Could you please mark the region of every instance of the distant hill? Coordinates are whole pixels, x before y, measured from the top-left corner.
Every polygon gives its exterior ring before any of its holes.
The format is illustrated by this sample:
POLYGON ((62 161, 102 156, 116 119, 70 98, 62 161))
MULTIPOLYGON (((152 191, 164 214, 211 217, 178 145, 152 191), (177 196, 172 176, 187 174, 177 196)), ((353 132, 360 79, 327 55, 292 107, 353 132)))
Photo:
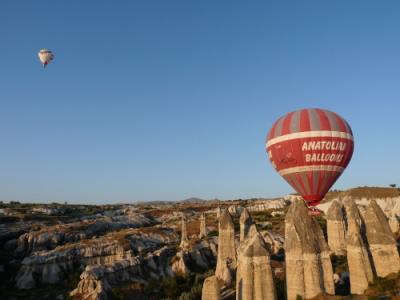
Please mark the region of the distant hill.
POLYGON ((189 198, 179 201, 182 203, 193 204, 204 203, 208 201, 200 198, 192 197, 190 198, 189 198))
POLYGON ((173 205, 178 203, 189 204, 203 204, 209 201, 199 198, 195 197, 191 197, 183 200, 177 201, 156 201, 158 200, 150 201, 141 201, 136 203, 136 204, 141 205, 154 205, 158 206, 163 205, 173 205))
MULTIPOLYGON (((371 187, 365 186, 363 187, 357 187, 342 191, 338 190, 333 190, 329 191, 321 202, 323 203, 339 197, 350 196, 356 198, 365 198, 369 199, 374 198, 387 198, 396 197, 400 196, 400 189, 397 187, 371 187)), ((227 204, 229 201, 233 204, 240 204, 241 201, 246 201, 250 202, 255 201, 277 200, 282 199, 282 197, 272 198, 255 198, 243 199, 227 200, 213 199, 207 200, 196 197, 191 197, 186 199, 178 201, 142 201, 135 203, 141 205, 156 205, 154 206, 181 204, 202 204, 213 205, 221 203, 227 204)), ((298 195, 297 193, 293 193, 289 195, 298 195)))
POLYGON ((161 201, 155 200, 153 201, 140 201, 135 203, 138 205, 152 205, 156 206, 165 205, 172 205, 176 203, 175 201, 161 201))

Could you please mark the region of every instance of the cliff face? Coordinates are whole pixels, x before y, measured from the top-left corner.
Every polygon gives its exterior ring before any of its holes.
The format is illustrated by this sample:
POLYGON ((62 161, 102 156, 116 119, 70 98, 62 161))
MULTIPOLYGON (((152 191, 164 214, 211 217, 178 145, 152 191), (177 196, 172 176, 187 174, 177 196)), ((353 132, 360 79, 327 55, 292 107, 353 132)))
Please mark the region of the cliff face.
MULTIPOLYGON (((218 252, 216 271, 216 276, 219 280, 224 281, 224 277, 226 277, 226 266, 228 266, 230 270, 236 269, 236 257, 235 236, 234 225, 231 216, 227 210, 222 210, 219 220, 218 252)), ((226 281, 225 284, 229 284, 226 281)))
POLYGON ((366 232, 370 251, 372 255, 375 269, 378 276, 384 277, 391 273, 397 273, 400 269, 400 262, 395 239, 394 238, 387 219, 382 210, 374 200, 371 200, 366 210, 364 220, 365 220, 366 232))
POLYGON ((325 240, 321 229, 316 221, 308 215, 308 210, 303 201, 294 201, 291 205, 285 219, 285 231, 286 271, 287 293, 288 300, 295 299, 299 295, 306 299, 312 298, 321 294, 334 294, 333 272, 329 254, 330 250, 325 240))

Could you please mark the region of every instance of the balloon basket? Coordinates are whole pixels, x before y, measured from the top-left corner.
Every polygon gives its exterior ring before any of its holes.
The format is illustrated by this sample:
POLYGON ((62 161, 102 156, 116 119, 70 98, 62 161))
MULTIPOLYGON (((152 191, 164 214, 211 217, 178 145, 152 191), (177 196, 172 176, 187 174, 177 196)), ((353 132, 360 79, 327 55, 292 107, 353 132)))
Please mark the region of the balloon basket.
POLYGON ((315 217, 321 215, 321 211, 314 207, 309 207, 309 208, 308 212, 310 216, 315 217))

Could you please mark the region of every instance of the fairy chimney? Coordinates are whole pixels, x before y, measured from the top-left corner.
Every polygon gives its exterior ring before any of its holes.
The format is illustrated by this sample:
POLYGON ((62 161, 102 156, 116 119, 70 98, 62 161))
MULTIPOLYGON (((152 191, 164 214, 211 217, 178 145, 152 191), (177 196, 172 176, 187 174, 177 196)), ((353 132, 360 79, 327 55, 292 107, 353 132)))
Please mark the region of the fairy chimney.
POLYGON ((285 219, 285 251, 287 294, 287 300, 295 300, 298 295, 306 299, 314 297, 321 294, 327 294, 334 295, 334 291, 333 272, 330 257, 330 250, 326 242, 321 228, 316 220, 309 215, 307 207, 302 200, 296 200, 291 205, 285 219))

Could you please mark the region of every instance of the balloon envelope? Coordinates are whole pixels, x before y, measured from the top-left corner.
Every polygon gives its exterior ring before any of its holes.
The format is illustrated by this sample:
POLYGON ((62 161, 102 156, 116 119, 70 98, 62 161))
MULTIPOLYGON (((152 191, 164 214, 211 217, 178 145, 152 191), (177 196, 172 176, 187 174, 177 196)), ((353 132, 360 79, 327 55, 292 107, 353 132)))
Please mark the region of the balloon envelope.
POLYGON ((43 65, 44 67, 54 59, 54 55, 51 50, 45 49, 41 49, 38 54, 39 59, 43 65))
POLYGON ((309 206, 317 205, 346 168, 352 156, 354 145, 352 130, 349 125, 342 117, 331 111, 320 109, 302 109, 287 114, 276 121, 268 133, 266 141, 266 150, 273 166, 277 171, 303 198, 309 206))

